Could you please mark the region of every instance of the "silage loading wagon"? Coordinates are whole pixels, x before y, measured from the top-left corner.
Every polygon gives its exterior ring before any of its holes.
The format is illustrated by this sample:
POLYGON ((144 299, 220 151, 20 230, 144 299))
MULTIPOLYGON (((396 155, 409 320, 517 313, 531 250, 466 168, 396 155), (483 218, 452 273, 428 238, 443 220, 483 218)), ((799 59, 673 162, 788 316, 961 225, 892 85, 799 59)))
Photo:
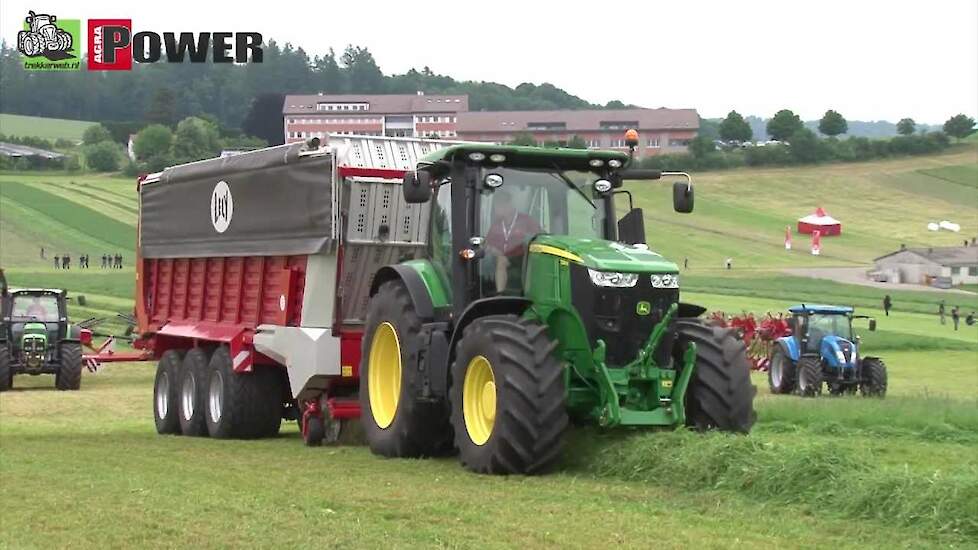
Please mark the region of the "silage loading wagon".
MULTIPOLYGON (((710 326, 699 318, 704 308, 679 302, 678 267, 648 248, 640 208, 618 220, 613 198, 630 195, 621 188, 624 179, 660 179, 662 172, 627 170, 631 157, 619 151, 561 150, 405 138, 332 136, 328 148, 313 140, 174 167, 140 178, 135 347, 149 351, 158 360, 153 407, 158 432, 221 438, 250 438, 277 435, 283 418, 298 420, 306 444, 335 441, 346 422, 360 418, 372 452, 389 457, 416 457, 458 452, 465 467, 484 473, 537 473, 555 464, 570 419, 606 426, 681 426, 747 432, 754 422, 753 395, 744 347, 731 330, 710 326)), ((686 174, 672 193, 677 212, 692 211, 692 182, 686 174)))

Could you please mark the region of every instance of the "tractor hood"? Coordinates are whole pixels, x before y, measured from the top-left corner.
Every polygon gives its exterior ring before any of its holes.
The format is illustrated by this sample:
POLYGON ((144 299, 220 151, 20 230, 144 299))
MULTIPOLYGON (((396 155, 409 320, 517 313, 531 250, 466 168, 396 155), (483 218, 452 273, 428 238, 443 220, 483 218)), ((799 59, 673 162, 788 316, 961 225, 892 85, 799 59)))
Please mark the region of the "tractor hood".
POLYGON ((831 367, 851 368, 855 366, 857 358, 857 347, 855 343, 835 335, 827 335, 822 338, 820 346, 820 353, 824 361, 831 367))
POLYGON ((601 271, 644 273, 677 273, 679 268, 676 264, 649 250, 642 245, 637 246, 599 239, 576 238, 568 236, 540 235, 531 242, 530 251, 551 254, 580 263, 589 268, 601 271))

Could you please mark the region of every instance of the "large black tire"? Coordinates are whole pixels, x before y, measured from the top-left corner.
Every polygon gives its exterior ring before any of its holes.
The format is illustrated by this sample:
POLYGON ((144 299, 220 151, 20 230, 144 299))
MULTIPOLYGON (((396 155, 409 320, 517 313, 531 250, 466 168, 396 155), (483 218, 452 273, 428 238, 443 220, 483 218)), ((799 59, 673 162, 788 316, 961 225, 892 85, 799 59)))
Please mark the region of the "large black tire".
POLYGON ((180 371, 179 406, 178 405, 180 430, 183 435, 190 436, 207 436, 206 415, 206 387, 208 360, 208 353, 203 348, 193 348, 186 353, 180 371))
POLYGON ((445 454, 451 447, 451 430, 445 403, 420 399, 423 380, 418 368, 419 352, 423 344, 420 340, 421 322, 406 288, 401 281, 390 281, 381 285, 369 304, 365 331, 362 341, 362 352, 360 368, 360 391, 361 419, 366 439, 372 452, 386 457, 418 457, 445 454), (396 348, 388 357, 400 359, 398 363, 382 359, 385 355, 384 351, 396 348), (384 344, 391 341, 391 330, 395 336, 396 345, 392 348, 384 344), (378 400, 378 410, 374 412, 373 399, 378 400))
POLYGON ((4 344, 0 344, 0 391, 6 391, 12 388, 13 375, 11 363, 12 362, 8 347, 4 344))
POLYGON ((153 409, 156 429, 159 434, 180 434, 181 430, 179 418, 179 409, 181 370, 183 358, 183 351, 172 349, 165 351, 158 363, 154 383, 153 409))
POLYGON ((816 397, 822 393, 823 379, 822 368, 820 359, 813 357, 801 357, 798 362, 798 377, 797 390, 798 394, 804 397, 816 397))
POLYGON ((536 322, 511 315, 494 315, 475 320, 465 330, 457 346, 451 373, 451 419, 461 463, 471 471, 492 474, 535 474, 545 471, 552 466, 560 456, 563 445, 563 436, 569 423, 565 400, 564 366, 554 355, 557 343, 549 338, 545 327, 536 322))
POLYGON ((270 367, 255 365, 250 373, 235 373, 228 348, 222 345, 215 350, 210 359, 204 391, 206 412, 205 418, 208 435, 215 438, 236 438, 247 439, 275 436, 280 429, 283 407, 281 377, 276 367, 270 367))
POLYGON ((789 394, 794 390, 796 383, 796 366, 795 364, 780 345, 775 344, 768 366, 768 381, 771 394, 789 394))
POLYGON ((888 380, 887 370, 885 364, 880 358, 872 357, 866 357, 862 359, 862 381, 860 385, 860 391, 864 397, 877 397, 881 398, 885 396, 887 390, 888 380))
POLYGON ((69 342, 60 344, 60 367, 55 376, 55 385, 57 390, 77 390, 80 388, 82 372, 82 349, 80 343, 69 342))
POLYGON ((757 418, 752 404, 757 391, 750 378, 750 366, 747 359, 745 346, 732 329, 711 326, 698 319, 683 319, 677 322, 676 356, 678 360, 688 347, 689 341, 697 345, 696 365, 686 393, 685 410, 687 425, 700 430, 714 429, 744 433, 749 432, 757 418))

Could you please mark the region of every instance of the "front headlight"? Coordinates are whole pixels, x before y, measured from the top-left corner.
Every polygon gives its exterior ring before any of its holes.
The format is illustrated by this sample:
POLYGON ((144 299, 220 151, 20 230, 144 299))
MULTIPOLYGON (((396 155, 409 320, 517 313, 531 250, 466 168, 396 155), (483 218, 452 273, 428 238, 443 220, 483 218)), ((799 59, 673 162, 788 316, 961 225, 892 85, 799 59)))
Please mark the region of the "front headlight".
POLYGON ((632 273, 609 272, 597 271, 592 269, 588 269, 591 280, 596 286, 607 287, 627 288, 635 286, 638 280, 638 274, 632 273))
POLYGON ((836 357, 840 364, 847 364, 844 354, 841 350, 836 350, 835 355, 836 353, 836 357))
POLYGON ((654 288, 679 288, 679 279, 678 274, 664 274, 662 275, 656 274, 651 275, 651 283, 654 288))

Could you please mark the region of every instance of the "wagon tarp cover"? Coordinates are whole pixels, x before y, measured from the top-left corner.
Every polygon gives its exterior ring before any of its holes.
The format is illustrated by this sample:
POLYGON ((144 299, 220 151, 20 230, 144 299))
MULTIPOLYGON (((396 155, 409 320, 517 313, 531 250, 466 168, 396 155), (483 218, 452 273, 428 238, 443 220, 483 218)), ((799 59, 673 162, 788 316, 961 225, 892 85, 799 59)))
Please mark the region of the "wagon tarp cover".
POLYGON ((230 256, 315 254, 330 247, 334 236, 332 196, 332 160, 329 154, 300 156, 305 144, 293 144, 222 158, 214 159, 166 169, 157 181, 142 185, 140 189, 141 213, 141 253, 144 258, 177 258, 230 256))

